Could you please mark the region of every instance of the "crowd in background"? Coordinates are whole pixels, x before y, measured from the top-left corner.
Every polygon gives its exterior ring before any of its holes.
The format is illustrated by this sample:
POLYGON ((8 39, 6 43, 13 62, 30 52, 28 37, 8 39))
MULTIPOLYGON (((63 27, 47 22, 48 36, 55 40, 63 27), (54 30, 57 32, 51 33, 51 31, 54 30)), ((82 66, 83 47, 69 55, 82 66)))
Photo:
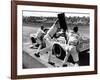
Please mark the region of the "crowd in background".
MULTIPOLYGON (((35 24, 35 25, 43 23, 41 24, 43 24, 47 26, 51 26, 53 23, 57 18, 58 17, 43 17, 29 16, 23 16, 23 25, 31 25, 35 24)), ((70 17, 66 17, 66 22, 68 26, 75 26, 73 25, 82 26, 89 26, 90 18, 85 16, 81 17, 77 16, 71 17, 73 16, 68 16, 70 17)))

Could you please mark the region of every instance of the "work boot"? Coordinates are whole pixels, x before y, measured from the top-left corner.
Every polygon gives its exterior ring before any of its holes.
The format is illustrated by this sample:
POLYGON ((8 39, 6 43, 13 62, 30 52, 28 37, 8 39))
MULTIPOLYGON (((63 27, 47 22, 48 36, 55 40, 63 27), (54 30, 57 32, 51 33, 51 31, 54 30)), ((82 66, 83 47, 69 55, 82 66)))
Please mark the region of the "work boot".
POLYGON ((51 62, 47 62, 50 64, 54 66, 55 66, 55 63, 51 62))
POLYGON ((67 64, 63 64, 62 67, 67 67, 68 65, 67 64))
POLYGON ((37 57, 40 57, 39 51, 38 53, 33 54, 37 57))

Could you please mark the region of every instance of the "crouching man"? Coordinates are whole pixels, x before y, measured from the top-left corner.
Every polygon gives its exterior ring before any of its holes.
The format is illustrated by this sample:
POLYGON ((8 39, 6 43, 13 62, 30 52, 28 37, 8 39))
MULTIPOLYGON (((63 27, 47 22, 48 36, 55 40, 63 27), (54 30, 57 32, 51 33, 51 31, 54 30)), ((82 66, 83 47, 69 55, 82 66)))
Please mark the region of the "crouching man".
POLYGON ((37 32, 35 35, 35 37, 32 33, 30 36, 32 44, 31 48, 36 48, 41 47, 39 48, 44 47, 45 47, 43 40, 43 35, 44 37, 45 33, 44 29, 45 31, 44 26, 41 26, 41 27, 37 32))

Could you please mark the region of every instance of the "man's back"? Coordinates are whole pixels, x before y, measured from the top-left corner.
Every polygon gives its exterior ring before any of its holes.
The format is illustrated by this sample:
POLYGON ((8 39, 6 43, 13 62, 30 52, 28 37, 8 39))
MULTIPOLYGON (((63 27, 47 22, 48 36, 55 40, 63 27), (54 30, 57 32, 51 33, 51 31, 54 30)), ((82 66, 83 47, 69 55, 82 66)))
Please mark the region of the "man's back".
POLYGON ((71 44, 69 43, 74 43, 76 45, 79 41, 80 36, 79 33, 71 32, 69 32, 68 35, 68 43, 71 44))

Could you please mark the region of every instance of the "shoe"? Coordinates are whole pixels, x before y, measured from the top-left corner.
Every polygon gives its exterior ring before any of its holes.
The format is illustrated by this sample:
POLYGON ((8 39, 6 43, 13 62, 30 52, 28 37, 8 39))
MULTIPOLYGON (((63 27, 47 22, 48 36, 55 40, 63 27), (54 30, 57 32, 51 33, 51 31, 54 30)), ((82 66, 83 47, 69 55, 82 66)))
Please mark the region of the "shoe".
POLYGON ((67 64, 63 64, 62 67, 67 67, 68 65, 67 64))
POLYGON ((78 67, 80 65, 76 63, 75 62, 74 67, 78 67))
POLYGON ((55 63, 51 62, 47 62, 50 64, 54 66, 55 66, 55 63))
POLYGON ((39 53, 37 53, 33 54, 37 57, 40 57, 39 53))

